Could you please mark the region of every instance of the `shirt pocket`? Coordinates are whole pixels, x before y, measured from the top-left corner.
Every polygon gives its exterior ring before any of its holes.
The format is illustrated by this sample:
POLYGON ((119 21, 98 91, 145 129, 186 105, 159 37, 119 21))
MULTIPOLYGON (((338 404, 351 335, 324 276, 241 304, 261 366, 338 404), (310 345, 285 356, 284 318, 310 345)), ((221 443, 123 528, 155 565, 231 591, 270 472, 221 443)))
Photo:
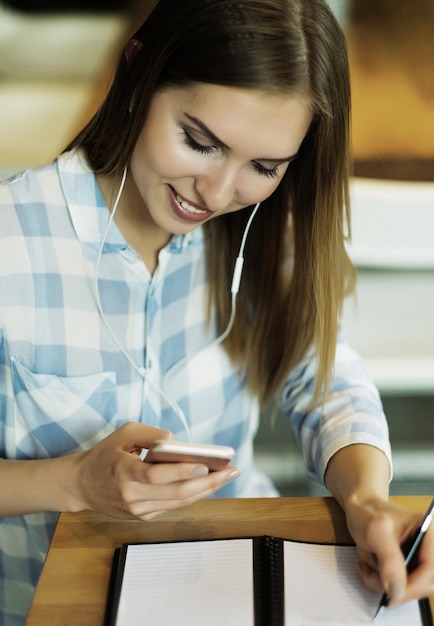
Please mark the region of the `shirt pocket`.
POLYGON ((116 429, 117 399, 116 376, 114 372, 103 372, 81 376, 65 377, 54 374, 38 373, 32 371, 12 357, 11 362, 12 382, 15 401, 15 434, 16 454, 17 458, 40 458, 55 457, 64 454, 93 447, 95 443, 116 429))

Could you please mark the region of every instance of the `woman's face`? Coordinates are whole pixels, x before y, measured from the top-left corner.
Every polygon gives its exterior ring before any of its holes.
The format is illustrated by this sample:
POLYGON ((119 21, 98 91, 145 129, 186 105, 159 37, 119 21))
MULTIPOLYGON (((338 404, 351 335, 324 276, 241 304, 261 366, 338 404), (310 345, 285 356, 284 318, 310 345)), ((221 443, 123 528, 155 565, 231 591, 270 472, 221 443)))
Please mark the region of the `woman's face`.
POLYGON ((270 94, 259 90, 234 88, 201 83, 181 88, 168 88, 156 95, 151 105, 147 119, 134 149, 130 163, 129 184, 135 187, 134 194, 143 204, 143 208, 153 225, 168 235, 188 232, 202 223, 225 213, 233 212, 265 200, 278 186, 290 162, 295 158, 312 119, 312 113, 306 100, 299 96, 270 94))

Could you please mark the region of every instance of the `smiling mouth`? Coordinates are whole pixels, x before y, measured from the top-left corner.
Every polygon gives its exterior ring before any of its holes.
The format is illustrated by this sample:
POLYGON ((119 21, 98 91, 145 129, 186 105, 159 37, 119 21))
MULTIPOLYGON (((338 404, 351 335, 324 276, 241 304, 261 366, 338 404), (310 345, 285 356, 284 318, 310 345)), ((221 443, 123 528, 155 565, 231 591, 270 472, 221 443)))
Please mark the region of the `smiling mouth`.
POLYGON ((188 201, 181 197, 179 194, 175 193, 175 196, 176 200, 183 209, 189 213, 193 215, 204 215, 209 213, 209 211, 205 209, 201 209, 196 206, 191 205, 188 201))

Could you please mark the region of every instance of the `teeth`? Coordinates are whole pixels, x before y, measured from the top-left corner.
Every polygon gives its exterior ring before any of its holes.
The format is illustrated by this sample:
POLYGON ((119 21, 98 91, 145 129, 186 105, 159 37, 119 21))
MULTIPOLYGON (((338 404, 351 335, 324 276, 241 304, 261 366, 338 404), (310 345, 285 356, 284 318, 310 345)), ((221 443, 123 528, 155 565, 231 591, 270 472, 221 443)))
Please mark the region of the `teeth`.
POLYGON ((176 199, 183 209, 190 213, 195 214, 201 214, 205 212, 205 211, 198 209, 195 207, 190 205, 186 200, 182 198, 177 194, 176 195, 176 199))

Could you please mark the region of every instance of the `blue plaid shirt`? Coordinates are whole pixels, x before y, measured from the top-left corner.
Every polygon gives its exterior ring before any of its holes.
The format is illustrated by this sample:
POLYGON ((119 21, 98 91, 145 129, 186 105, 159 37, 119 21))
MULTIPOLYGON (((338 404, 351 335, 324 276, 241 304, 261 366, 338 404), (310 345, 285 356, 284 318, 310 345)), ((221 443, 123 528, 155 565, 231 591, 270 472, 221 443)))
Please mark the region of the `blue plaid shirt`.
MULTIPOLYGON (((152 277, 134 250, 130 248, 113 222, 103 247, 96 279, 96 264, 109 214, 93 174, 80 153, 72 151, 46 167, 25 173, 0 185, 0 457, 7 459, 40 459, 60 456, 89 448, 127 421, 138 421, 172 430, 180 440, 188 437, 183 424, 167 399, 177 402, 187 419, 191 441, 231 445, 236 449, 235 464, 241 469, 241 476, 217 492, 220 497, 276 495, 272 487, 254 468, 252 443, 258 426, 258 402, 246 391, 245 378, 237 374, 221 346, 209 346, 215 338, 215 319, 208 325, 205 317, 206 283, 203 237, 201 227, 184 236, 175 236, 159 254, 158 267, 152 277), (103 314, 98 310, 96 281, 103 314), (136 369, 145 368, 145 381, 136 369), (191 356, 179 367, 175 366, 187 355, 191 356)), ((315 375, 315 363, 308 357, 290 374, 281 403, 293 425, 303 450, 308 474, 322 480, 329 459, 340 447, 359 442, 373 444, 390 456, 387 427, 377 392, 367 376, 362 362, 342 340, 338 344, 333 392, 323 411, 309 409, 315 375)), ((40 513, 0 520, 0 624, 22 624, 56 523, 56 513, 40 513)))

